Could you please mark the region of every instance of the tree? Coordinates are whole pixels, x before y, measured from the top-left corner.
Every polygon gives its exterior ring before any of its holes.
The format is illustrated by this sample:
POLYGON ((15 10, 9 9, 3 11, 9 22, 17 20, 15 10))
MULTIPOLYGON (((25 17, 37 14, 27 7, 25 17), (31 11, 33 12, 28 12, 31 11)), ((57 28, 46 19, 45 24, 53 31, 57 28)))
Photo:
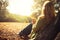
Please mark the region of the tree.
POLYGON ((6 9, 6 8, 8 5, 8 0, 0 0, 0 10, 2 10, 6 9))

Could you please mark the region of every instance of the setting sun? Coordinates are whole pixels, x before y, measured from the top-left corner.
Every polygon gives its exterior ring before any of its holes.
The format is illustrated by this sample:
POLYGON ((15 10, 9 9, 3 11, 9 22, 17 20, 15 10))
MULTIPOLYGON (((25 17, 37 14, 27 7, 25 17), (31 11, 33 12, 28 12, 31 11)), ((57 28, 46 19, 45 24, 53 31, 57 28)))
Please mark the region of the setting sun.
POLYGON ((12 13, 20 15, 29 16, 31 13, 32 6, 34 2, 33 0, 9 0, 9 6, 6 8, 8 9, 10 13, 12 13))

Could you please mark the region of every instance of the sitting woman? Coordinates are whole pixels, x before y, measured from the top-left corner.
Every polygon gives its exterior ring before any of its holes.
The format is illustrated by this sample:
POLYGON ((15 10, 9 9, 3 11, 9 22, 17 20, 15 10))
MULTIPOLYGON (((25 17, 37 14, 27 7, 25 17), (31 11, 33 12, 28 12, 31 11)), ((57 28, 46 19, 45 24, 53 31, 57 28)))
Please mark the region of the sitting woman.
MULTIPOLYGON (((41 31, 48 25, 52 23, 55 19, 55 11, 53 3, 50 1, 46 1, 43 5, 42 9, 42 13, 41 14, 38 18, 38 19, 34 25, 33 24, 33 29, 31 33, 31 37, 33 37, 33 34, 37 34, 37 33, 41 31)), ((35 36, 36 36, 37 35, 35 35, 35 36)))

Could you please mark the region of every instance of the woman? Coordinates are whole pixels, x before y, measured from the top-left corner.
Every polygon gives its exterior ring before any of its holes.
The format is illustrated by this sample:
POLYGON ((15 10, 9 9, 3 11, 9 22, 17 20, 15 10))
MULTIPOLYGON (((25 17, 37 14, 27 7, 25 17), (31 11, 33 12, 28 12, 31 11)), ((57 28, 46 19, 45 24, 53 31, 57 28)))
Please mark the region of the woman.
POLYGON ((33 25, 33 30, 31 34, 31 37, 34 33, 35 34, 41 31, 48 25, 52 23, 55 19, 55 11, 53 3, 50 1, 46 1, 43 5, 42 9, 42 13, 41 16, 38 17, 38 20, 37 20, 35 25, 33 25))

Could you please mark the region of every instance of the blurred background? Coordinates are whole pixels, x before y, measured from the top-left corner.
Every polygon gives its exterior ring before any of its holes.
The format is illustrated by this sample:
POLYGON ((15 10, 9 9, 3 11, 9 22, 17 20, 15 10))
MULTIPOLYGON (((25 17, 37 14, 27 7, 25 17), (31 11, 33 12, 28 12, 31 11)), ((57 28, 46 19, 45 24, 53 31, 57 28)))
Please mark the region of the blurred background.
MULTIPOLYGON (((41 11, 43 3, 48 0, 0 0, 0 22, 19 22, 26 23, 30 23, 31 21, 36 22, 36 18, 37 19, 40 14, 41 16, 41 11)), ((59 9, 60 5, 60 1, 58 0, 51 0, 49 1, 53 1, 55 9, 56 14, 60 8, 59 9)))

